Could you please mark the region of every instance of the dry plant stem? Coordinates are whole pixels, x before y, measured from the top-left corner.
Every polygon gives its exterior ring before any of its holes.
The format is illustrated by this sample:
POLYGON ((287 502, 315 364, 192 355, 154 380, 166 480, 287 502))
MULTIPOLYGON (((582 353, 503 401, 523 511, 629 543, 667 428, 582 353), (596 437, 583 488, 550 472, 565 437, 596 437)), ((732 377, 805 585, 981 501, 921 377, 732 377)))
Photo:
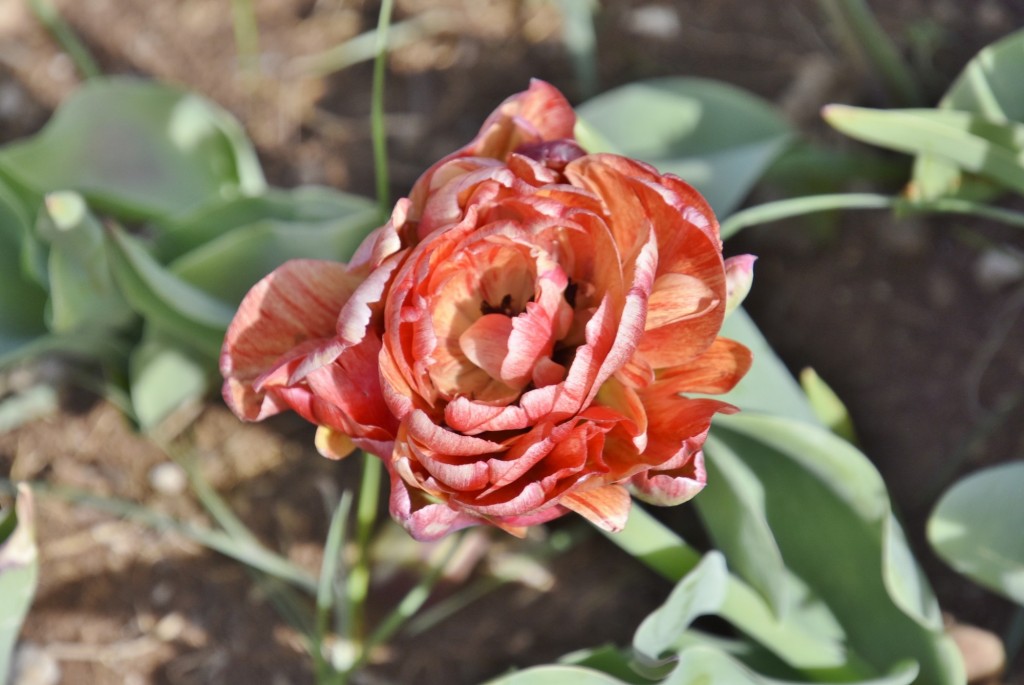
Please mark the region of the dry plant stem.
POLYGON ((91 54, 72 29, 62 18, 50 0, 29 0, 29 5, 33 13, 61 46, 71 59, 82 76, 87 79, 91 79, 102 76, 102 72, 91 54))

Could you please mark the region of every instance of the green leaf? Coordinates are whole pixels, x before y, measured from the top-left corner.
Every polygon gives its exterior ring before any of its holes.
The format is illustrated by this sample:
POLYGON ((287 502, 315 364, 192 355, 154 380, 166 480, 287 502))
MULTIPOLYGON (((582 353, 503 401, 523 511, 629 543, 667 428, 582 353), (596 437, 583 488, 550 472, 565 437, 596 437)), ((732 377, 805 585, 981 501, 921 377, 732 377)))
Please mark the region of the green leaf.
POLYGON ((1024 462, 1016 461, 978 471, 960 480, 940 499, 928 522, 927 533, 929 541, 941 558, 960 573, 1024 606, 1024 507, 1021 502, 1024 491, 1024 462))
MULTIPOLYGON (((842 634, 828 612, 806 596, 808 592, 793 578, 787 591, 801 612, 790 612, 785 621, 776 616, 760 594, 736 576, 729 576, 726 595, 719 614, 748 636, 762 645, 794 668, 805 670, 840 669, 846 662, 841 640, 842 634)), ((633 508, 625 527, 619 534, 605 534, 613 542, 663 576, 676 582, 697 565, 701 555, 674 532, 653 518, 647 510, 639 506, 633 508)))
POLYGON ((50 244, 47 273, 49 278, 49 329, 56 333, 68 333, 85 328, 116 328, 126 324, 135 316, 116 288, 109 267, 104 242, 103 230, 99 222, 89 211, 82 197, 75 192, 53 192, 46 197, 44 209, 38 222, 38 230, 42 238, 50 244))
POLYGON ((219 353, 224 333, 234 313, 233 307, 184 281, 157 262, 136 239, 116 227, 109 229, 108 253, 118 286, 133 308, 147 320, 178 339, 188 339, 196 349, 211 357, 216 357, 219 353))
POLYGON ((157 222, 159 230, 156 241, 156 252, 165 263, 201 246, 234 229, 265 220, 306 224, 365 223, 365 227, 374 228, 379 222, 375 203, 363 197, 339 192, 328 188, 313 186, 307 186, 286 190, 271 188, 259 196, 234 198, 226 201, 219 201, 182 216, 166 218, 157 222))
POLYGON ((911 558, 902 537, 894 537, 894 523, 884 485, 876 470, 856 448, 819 426, 786 418, 749 414, 719 418, 715 434, 742 458, 763 484, 768 519, 786 564, 827 605, 841 625, 852 657, 869 665, 876 673, 886 673, 908 658, 916 659, 921 667, 920 684, 962 683, 963 669, 955 649, 943 633, 934 597, 921 578, 906 584, 887 584, 885 579, 909 572, 903 564, 911 558), (902 564, 898 569, 885 569, 891 563, 902 564))
POLYGON ((508 675, 489 681, 485 685, 624 685, 624 681, 591 669, 565 665, 545 665, 531 668, 508 675))
POLYGON ((788 370, 772 349, 752 320, 741 307, 736 310, 725 320, 721 334, 742 343, 753 352, 753 366, 736 387, 721 398, 745 411, 757 411, 781 415, 813 423, 818 421, 806 397, 788 370))
POLYGON ((201 399, 210 388, 210 380, 216 371, 209 358, 201 358, 170 336, 161 332, 151 324, 147 324, 142 341, 132 352, 129 362, 129 379, 132 408, 141 428, 149 431, 174 411, 188 402, 201 399))
POLYGON ((44 318, 46 294, 36 283, 25 277, 22 271, 19 252, 19 239, 29 233, 28 220, 18 199, 4 183, 0 180, 0 366, 27 352, 30 345, 47 333, 44 318))
POLYGON ((935 158, 971 172, 979 174, 1018 193, 1024 193, 1024 125, 989 121, 978 115, 955 111, 918 109, 881 111, 840 105, 830 105, 822 112, 825 118, 833 127, 850 136, 869 143, 912 154, 926 153, 935 158))
POLYGON ((328 222, 309 223, 262 220, 234 229, 184 255, 169 265, 170 271, 188 283, 226 302, 239 303, 250 288, 259 280, 289 259, 314 258, 343 261, 348 259, 368 232, 377 222, 376 208, 371 205, 369 210, 328 222))
POLYGON ((650 679, 640 676, 631 666, 632 651, 608 645, 595 648, 579 650, 563 656, 558 660, 562 664, 592 669, 614 677, 632 685, 645 685, 650 683, 650 679))
POLYGON ((720 82, 695 78, 669 77, 636 82, 611 90, 576 108, 583 123, 579 133, 584 147, 592 143, 601 149, 627 155, 650 163, 664 173, 677 174, 696 187, 707 199, 719 216, 726 216, 736 208, 771 163, 782 151, 792 137, 791 129, 770 104, 747 92, 720 82))
POLYGON ((800 375, 800 383, 818 420, 836 434, 849 442, 855 442, 855 436, 852 420, 846 407, 838 396, 812 368, 808 367, 803 370, 800 375))
POLYGON ((763 487, 755 475, 731 449, 713 436, 709 436, 704 449, 707 472, 707 486, 693 502, 716 548, 725 553, 733 570, 762 595, 776 615, 782 618, 786 615, 789 604, 786 583, 786 569, 773 534, 766 518, 763 487))
POLYGON ((218 199, 262 193, 266 185, 254 151, 238 123, 225 111, 201 97, 162 85, 131 78, 92 79, 64 102, 39 135, 0 149, 0 163, 23 183, 41 193, 72 189, 84 195, 90 203, 123 218, 144 218, 181 213, 218 199))
POLYGON ((665 655, 673 644, 678 641, 695 618, 717 612, 725 600, 728 577, 725 561, 721 553, 713 550, 706 554, 700 563, 679 582, 662 605, 643 620, 634 635, 633 646, 640 673, 652 672, 673 660, 674 655, 665 655))
POLYGON ((11 662, 14 647, 23 622, 31 604, 38 580, 38 552, 35 541, 34 522, 34 503, 31 491, 25 484, 19 486, 14 510, 0 520, 0 685, 5 683, 12 667, 11 662))
MULTIPOLYGON (((1024 31, 1018 31, 982 49, 966 66, 939 103, 940 109, 975 113, 987 120, 995 122, 1024 122, 1024 92, 1021 88, 1019 75, 1024 69, 1024 31)), ((957 165, 935 155, 923 153, 915 159, 911 188, 913 198, 929 202, 947 196, 969 197, 990 195, 990 189, 971 177, 964 177, 957 165)))
MULTIPOLYGON (((697 645, 686 649, 679 654, 679 665, 661 685, 797 685, 791 681, 784 681, 768 678, 755 673, 727 654, 709 646, 697 645)), ((914 681, 918 674, 917 665, 911 662, 905 662, 897 665, 888 676, 853 682, 847 681, 848 685, 908 685, 914 681)))

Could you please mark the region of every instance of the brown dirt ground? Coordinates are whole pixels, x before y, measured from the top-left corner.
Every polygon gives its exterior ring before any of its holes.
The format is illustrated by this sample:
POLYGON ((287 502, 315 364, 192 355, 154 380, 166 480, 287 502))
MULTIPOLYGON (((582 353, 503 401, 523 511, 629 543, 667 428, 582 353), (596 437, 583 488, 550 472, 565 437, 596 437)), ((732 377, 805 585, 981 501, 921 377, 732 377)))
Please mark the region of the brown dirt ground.
MULTIPOLYGON (((1024 249, 1020 234, 972 219, 938 219, 896 224, 879 213, 848 214, 837 227, 795 223, 749 231, 727 249, 758 253, 758 280, 748 308, 792 369, 814 366, 848 403, 864 448, 882 470, 944 607, 959 619, 1002 633, 1010 620, 1011 606, 946 570, 922 544, 922 522, 938 493, 960 473, 1024 453, 1024 408, 1019 401, 998 415, 991 410, 1022 388, 1024 336, 1021 281, 994 286, 978 273, 987 247, 1024 249)), ((39 506, 43 561, 41 586, 23 636, 58 662, 64 683, 308 683, 312 677, 296 633, 284 623, 242 567, 176 536, 45 498, 39 506)), ((215 0, 58 0, 57 5, 110 73, 137 73, 186 85, 224 104, 245 123, 275 184, 323 183, 365 194, 373 192, 367 119, 370 67, 363 62, 326 78, 296 78, 294 60, 373 28, 377 3, 358 0, 256 0, 261 46, 259 76, 238 68, 229 3, 215 0)), ((781 3, 740 1, 605 2, 597 20, 599 78, 603 88, 655 75, 688 74, 724 79, 773 100, 814 137, 839 144, 815 119, 821 103, 885 104, 876 83, 848 63, 812 0, 781 3), (666 34, 650 34, 650 16, 666 34)), ((535 76, 554 82, 576 101, 581 98, 563 43, 558 11, 541 0, 397 0, 397 20, 434 12, 446 28, 397 51, 390 62, 387 108, 394 192, 403 193, 427 164, 470 138, 492 106, 535 76)), ((641 617, 663 599, 668 586, 602 541, 592 537, 552 561, 553 591, 508 584, 416 639, 400 639, 379 656, 365 683, 476 683, 507 668, 549 660, 569 650, 611 641, 626 643, 641 617)), ((241 426, 220 405, 210 404, 190 429, 205 474, 263 540, 313 572, 326 529, 324 501, 358 474, 354 465, 327 463, 313 453, 310 429, 286 417, 261 426, 241 426)), ((190 495, 161 494, 151 486, 150 472, 167 457, 133 432, 113 407, 71 393, 59 413, 0 436, 0 472, 128 498, 188 520, 204 520, 190 495)), ((19 0, 0 2, 0 141, 33 132, 77 81, 72 67, 19 0)), ((887 29, 912 53, 913 37, 938 37, 937 48, 920 59, 939 88, 982 46, 1024 23, 1024 8, 1012 1, 905 0, 873 4, 887 29)), ((378 606, 386 606, 403 584, 400 576, 375 587, 378 606)), ((1024 683, 1021 659, 1008 682, 1024 683)))

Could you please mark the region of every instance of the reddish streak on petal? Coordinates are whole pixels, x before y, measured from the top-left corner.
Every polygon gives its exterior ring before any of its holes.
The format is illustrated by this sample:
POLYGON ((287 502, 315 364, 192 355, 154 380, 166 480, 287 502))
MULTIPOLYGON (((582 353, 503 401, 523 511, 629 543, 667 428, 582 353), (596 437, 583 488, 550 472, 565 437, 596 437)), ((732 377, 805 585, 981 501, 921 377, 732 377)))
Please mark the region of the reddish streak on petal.
POLYGON ((715 293, 700 279, 684 274, 668 273, 660 276, 654 281, 653 288, 649 301, 645 330, 650 330, 677 323, 708 312, 718 304, 715 293))
POLYGON ((577 492, 570 492, 559 499, 559 504, 585 517, 595 525, 605 530, 613 532, 621 531, 625 526, 630 508, 630 497, 628 492, 623 486, 614 484, 577 492))
POLYGON ((337 314, 359 284, 360 279, 348 272, 344 264, 315 260, 293 260, 286 263, 256 284, 245 297, 228 329, 220 359, 220 371, 225 378, 224 397, 229 406, 243 419, 256 420, 280 411, 282 407, 273 401, 265 402, 266 394, 251 387, 255 380, 271 371, 300 344, 332 337, 337 314))
POLYGON ((730 391, 746 373, 752 364, 752 355, 746 347, 739 343, 719 336, 707 350, 685 364, 667 369, 659 374, 656 382, 662 392, 679 393, 721 394, 730 391))

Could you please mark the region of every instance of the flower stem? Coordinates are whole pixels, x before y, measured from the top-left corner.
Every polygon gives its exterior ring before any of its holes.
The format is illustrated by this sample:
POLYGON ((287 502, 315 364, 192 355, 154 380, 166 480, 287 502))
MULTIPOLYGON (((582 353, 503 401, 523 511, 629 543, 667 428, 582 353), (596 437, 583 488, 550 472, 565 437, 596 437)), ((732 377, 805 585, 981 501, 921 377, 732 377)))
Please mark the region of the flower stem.
POLYGON ((365 603, 369 588, 370 573, 369 547, 378 509, 382 462, 375 456, 364 453, 364 464, 356 515, 356 530, 357 558, 347 580, 347 594, 349 609, 348 637, 354 643, 362 643, 365 632, 365 603))
POLYGON ((729 238, 747 227, 819 212, 846 209, 892 209, 899 215, 952 213, 979 217, 1024 229, 1024 213, 1017 211, 956 198, 945 198, 924 202, 913 202, 901 197, 867 193, 840 193, 807 196, 776 201, 750 207, 735 213, 723 220, 720 231, 723 239, 729 238))
POLYGON ((382 0, 377 26, 376 49, 372 86, 371 113, 371 125, 377 198, 383 221, 390 215, 389 182, 383 100, 386 66, 387 38, 393 6, 393 0, 382 0))

